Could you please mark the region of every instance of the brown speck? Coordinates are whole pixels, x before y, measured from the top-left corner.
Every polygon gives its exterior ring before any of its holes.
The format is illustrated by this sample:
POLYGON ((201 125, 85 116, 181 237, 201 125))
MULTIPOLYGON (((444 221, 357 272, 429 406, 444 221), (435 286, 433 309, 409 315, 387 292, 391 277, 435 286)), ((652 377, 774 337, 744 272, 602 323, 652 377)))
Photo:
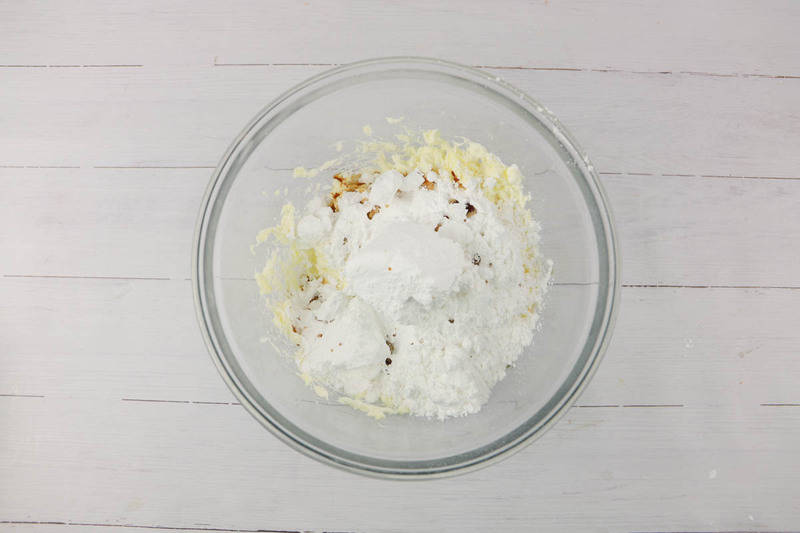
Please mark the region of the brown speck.
POLYGON ((393 332, 392 337, 396 337, 396 335, 398 334, 394 333, 393 332))
POLYGON ((445 214, 446 215, 443 215, 444 218, 449 220, 450 218, 449 216, 445 214))
POLYGON ((489 267, 493 267, 493 263, 490 262, 488 265, 489 267))
POLYGON ((487 284, 490 282, 488 280, 484 280, 486 285, 487 284))
POLYGON ((450 324, 454 323, 454 319, 453 318, 451 318, 447 320, 450 322, 448 323, 452 323, 450 324))
POLYGON ((361 174, 353 174, 343 181, 341 182, 343 190, 349 192, 355 192, 353 191, 363 192, 366 188, 366 184, 360 181, 361 174))
POLYGON ((309 304, 320 299, 320 297, 319 293, 315 293, 315 295, 309 300, 309 304))
POLYGON ((345 177, 340 174, 336 174, 333 178, 338 183, 334 183, 334 188, 339 192, 355 192, 353 191, 364 192, 368 187, 368 185, 360 181, 361 174, 353 174, 345 177))
POLYGON ((423 177, 423 182, 420 186, 420 188, 424 188, 428 190, 435 190, 436 188, 436 183, 428 180, 426 177, 423 177))
POLYGON ((371 220, 375 215, 375 214, 379 213, 381 208, 380 207, 380 206, 375 205, 367 214, 367 218, 371 220))
POLYGON ((298 330, 295 325, 292 325, 291 327, 292 331, 296 334, 299 334, 298 330))
POLYGON ((333 352, 335 350, 332 348, 331 347, 330 352, 333 352))
POLYGON ((363 198, 358 202, 362 205, 365 204, 367 202, 367 198, 363 198))
POLYGON ((451 198, 448 202, 450 204, 454 204, 459 203, 459 201, 455 199, 451 198))
POLYGON ((472 204, 468 202, 466 205, 467 215, 468 219, 476 214, 477 210, 472 204))
POLYGON ((338 199, 341 194, 340 192, 335 192, 331 194, 331 198, 328 203, 328 205, 331 209, 334 212, 338 212, 338 199))
POLYGON ((393 354, 394 352, 394 344, 387 340, 386 339, 386 343, 389 348, 390 352, 390 354, 393 354))
POLYGON ((385 363, 387 366, 392 364, 392 359, 388 357, 385 359, 385 363))
POLYGON ((389 266, 388 269, 388 271, 392 271, 392 267, 389 266))
POLYGON ((322 338, 323 336, 323 334, 322 333, 318 333, 317 336, 318 338, 322 338))
POLYGON ((472 261, 473 264, 477 266, 478 264, 479 266, 481 262, 481 258, 479 254, 475 253, 473 256, 472 261))
POLYGON ((342 342, 340 342, 339 341, 338 346, 342 346, 342 342))
POLYGON ((434 231, 437 232, 438 232, 442 225, 443 224, 439 223, 435 226, 434 231))
POLYGON ((460 182, 459 178, 457 176, 454 171, 451 170, 450 172, 454 182, 456 183, 459 188, 464 189, 464 187, 460 182))
POLYGON ((343 245, 347 244, 348 240, 347 236, 346 238, 345 236, 343 239, 343 245))

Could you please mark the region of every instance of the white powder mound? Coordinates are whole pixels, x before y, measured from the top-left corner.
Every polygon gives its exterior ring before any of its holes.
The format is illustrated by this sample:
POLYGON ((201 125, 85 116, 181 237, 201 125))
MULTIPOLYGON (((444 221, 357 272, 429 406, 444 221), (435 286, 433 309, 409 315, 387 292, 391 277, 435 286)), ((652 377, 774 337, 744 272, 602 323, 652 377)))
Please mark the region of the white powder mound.
MULTIPOLYGON (((256 277, 280 331, 298 347, 294 357, 301 376, 323 398, 333 391, 340 401, 378 418, 394 413, 443 418, 477 412, 488 400, 492 389, 533 338, 552 266, 538 251, 539 228, 527 208, 519 168, 506 165, 480 145, 466 141, 450 144, 434 130, 425 132, 417 145, 407 136, 397 136, 405 145, 383 142, 363 143, 361 154, 375 153, 375 160, 356 173, 335 174, 329 195, 311 200, 298 219, 291 203, 283 207, 281 223, 258 234, 259 244, 274 237, 277 241, 265 268, 256 277)), ((294 171, 300 177, 317 175, 322 169, 294 171)))
POLYGON ((296 224, 294 235, 298 250, 314 250, 315 256, 325 256, 325 271, 341 275, 337 283, 322 276, 312 278, 289 298, 285 311, 299 345, 297 360, 300 371, 316 384, 331 388, 362 405, 371 404, 420 416, 444 418, 477 412, 488 400, 491 390, 532 339, 550 270, 548 264, 531 265, 531 248, 537 245, 538 227, 534 221, 521 228, 510 211, 502 212, 476 185, 464 187, 452 179, 441 179, 434 171, 403 174, 389 169, 358 190, 346 191, 336 198, 336 212, 319 198, 312 201, 296 224))

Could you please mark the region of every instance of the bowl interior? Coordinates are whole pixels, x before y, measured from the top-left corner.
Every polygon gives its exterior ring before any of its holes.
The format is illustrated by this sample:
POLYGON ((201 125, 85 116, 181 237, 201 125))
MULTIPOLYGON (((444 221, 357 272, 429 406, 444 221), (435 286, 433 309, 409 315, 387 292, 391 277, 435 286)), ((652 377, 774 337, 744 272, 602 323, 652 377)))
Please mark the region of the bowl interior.
POLYGON ((313 455, 362 471, 403 475, 446 472, 481 462, 511 448, 545 427, 581 385, 598 355, 609 323, 615 271, 606 207, 585 162, 540 107, 476 71, 435 61, 376 61, 339 69, 293 90, 256 119, 223 162, 211 187, 201 222, 197 280, 202 320, 224 376, 257 418, 290 442, 313 455), (494 390, 490 401, 478 414, 442 421, 395 415, 378 421, 339 403, 320 399, 297 378, 290 345, 265 342, 271 317, 259 295, 252 275, 264 265, 263 252, 250 253, 257 231, 276 223, 282 205, 289 199, 300 209, 310 197, 316 184, 328 185, 330 173, 322 173, 315 179, 293 178, 292 168, 299 165, 312 167, 336 156, 335 143, 364 138, 363 125, 370 125, 376 137, 389 137, 405 126, 415 129, 439 129, 446 139, 462 136, 483 144, 507 164, 516 163, 523 173, 535 218, 542 224, 542 252, 554 261, 553 281, 535 340, 494 390), (386 117, 404 117, 400 125, 387 124, 386 117))

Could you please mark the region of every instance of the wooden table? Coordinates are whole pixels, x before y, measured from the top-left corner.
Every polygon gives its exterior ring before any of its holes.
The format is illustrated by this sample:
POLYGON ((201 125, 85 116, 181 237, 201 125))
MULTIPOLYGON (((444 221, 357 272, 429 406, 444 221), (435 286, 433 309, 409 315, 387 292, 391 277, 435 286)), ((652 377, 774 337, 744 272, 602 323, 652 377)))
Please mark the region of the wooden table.
POLYGON ((0 2, 0 525, 0 530, 48 533, 147 531, 641 531, 800 530, 800 1, 540 2, 270 2, 87 2, 0 2), (333 65, 367 57, 405 54, 435 56, 479 66, 526 90, 557 114, 593 157, 614 209, 621 239, 624 289, 614 341, 592 384, 565 418, 541 440, 500 464, 462 477, 430 482, 379 481, 341 472, 296 453, 264 430, 235 402, 209 359, 195 322, 189 277, 191 239, 200 198, 218 157, 252 115, 282 90, 333 65))

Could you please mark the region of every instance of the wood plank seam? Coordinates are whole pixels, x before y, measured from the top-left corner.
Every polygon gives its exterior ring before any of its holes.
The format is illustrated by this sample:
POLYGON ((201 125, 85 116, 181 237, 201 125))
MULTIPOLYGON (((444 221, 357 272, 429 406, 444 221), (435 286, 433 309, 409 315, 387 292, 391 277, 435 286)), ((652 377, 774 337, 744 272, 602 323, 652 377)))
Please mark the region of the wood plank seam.
POLYGON ((620 286, 627 288, 668 288, 691 289, 764 289, 787 290, 799 290, 800 286, 774 286, 742 285, 679 285, 657 284, 623 284, 620 286))
MULTIPOLYGON (((69 279, 92 280, 133 281, 191 281, 191 278, 146 277, 122 276, 63 275, 23 274, 3 274, 2 278, 23 279, 69 279)), ((621 288, 645 288, 662 289, 666 288, 677 289, 721 289, 744 290, 758 289, 769 290, 800 290, 800 286, 776 285, 691 285, 669 284, 621 284, 621 288)), ((579 285, 592 285, 596 282, 554 282, 554 285, 574 286, 579 285)), ((246 281, 253 281, 249 278, 238 278, 226 277, 225 280, 246 281)))
POLYGON ((800 180, 800 177, 759 176, 747 175, 736 175, 732 174, 726 175, 702 174, 689 174, 667 173, 637 172, 623 171, 597 171, 600 176, 632 176, 655 177, 680 177, 703 178, 736 179, 771 180, 800 180))
POLYGON ((0 68, 35 68, 39 69, 44 68, 143 68, 144 64, 2 64, 0 68))
MULTIPOLYGON (((685 404, 658 404, 641 403, 637 404, 576 404, 570 408, 609 409, 623 408, 632 409, 673 408, 683 408, 692 407, 685 404)), ((242 406, 240 402, 203 401, 201 400, 179 400, 163 399, 141 398, 122 398, 118 401, 129 402, 154 403, 183 404, 188 405, 209 405, 242 406)), ((26 394, 0 393, 0 397, 23 398, 31 398, 42 399, 47 397, 45 395, 35 394, 26 394)), ((800 403, 794 403, 783 402, 779 403, 759 403, 758 407, 800 407, 800 403)))
POLYGON ((166 403, 194 404, 207 405, 223 405, 238 406, 242 403, 236 402, 227 402, 205 401, 183 400, 150 399, 136 398, 122 398, 121 401, 132 402, 166 403))
POLYGON ((115 276, 102 276, 80 275, 49 275, 27 274, 3 274, 3 278, 43 278, 47 279, 51 278, 56 279, 85 279, 108 280, 121 280, 156 281, 188 281, 192 278, 178 278, 156 277, 115 276))
MULTIPOLYGON (((147 165, 143 166, 131 165, 118 165, 114 166, 94 166, 91 168, 100 169, 215 169, 217 166, 205 165, 147 165)), ((64 167, 67 168, 81 168, 79 167, 64 167)))
POLYGON ((15 169, 79 169, 83 167, 77 166, 48 165, 0 165, 0 168, 15 169))
POLYGON ((253 529, 236 529, 217 527, 166 526, 158 525, 126 524, 83 522, 61 521, 41 521, 19 520, 0 520, 0 524, 17 525, 56 525, 71 526, 94 527, 110 527, 136 529, 165 530, 168 531, 197 531, 210 532, 233 533, 305 533, 298 530, 253 529))
MULTIPOLYGON (((86 167, 78 165, 44 165, 22 164, 0 164, 0 168, 5 169, 80 169, 84 168, 107 169, 149 170, 158 169, 205 169, 212 170, 218 168, 213 165, 95 165, 86 167)), ((702 178, 733 179, 764 180, 777 180, 800 181, 800 176, 773 176, 741 175, 727 174, 729 175, 707 174, 672 173, 662 173, 627 171, 598 171, 599 176, 630 176, 653 177, 679 177, 702 178)), ((288 168, 271 168, 268 170, 279 171, 289 171, 294 169, 288 168)))
MULTIPOLYGON (((615 73, 649 75, 682 75, 729 78, 752 78, 775 79, 800 79, 800 75, 786 74, 734 73, 727 73, 681 70, 658 70, 646 71, 609 68, 566 67, 550 66, 522 66, 500 65, 472 65, 472 68, 492 70, 516 70, 572 72, 615 73)), ((212 67, 282 67, 287 66, 310 67, 337 67, 344 63, 286 63, 250 62, 246 63, 226 62, 218 62, 215 57, 212 67)))
MULTIPOLYGON (((612 73, 648 75, 683 75, 728 78, 793 79, 800 79, 800 75, 788 74, 733 73, 679 70, 658 70, 646 71, 609 68, 552 67, 548 66, 477 65, 472 65, 473 68, 495 70, 515 70, 575 72, 612 73)), ((144 68, 145 64, 1 64, 0 68, 34 68, 38 69, 47 68, 144 68)), ((309 67, 334 67, 342 65, 342 63, 288 63, 284 62, 276 63, 246 63, 218 62, 215 57, 212 67, 284 67, 288 66, 309 67)))

